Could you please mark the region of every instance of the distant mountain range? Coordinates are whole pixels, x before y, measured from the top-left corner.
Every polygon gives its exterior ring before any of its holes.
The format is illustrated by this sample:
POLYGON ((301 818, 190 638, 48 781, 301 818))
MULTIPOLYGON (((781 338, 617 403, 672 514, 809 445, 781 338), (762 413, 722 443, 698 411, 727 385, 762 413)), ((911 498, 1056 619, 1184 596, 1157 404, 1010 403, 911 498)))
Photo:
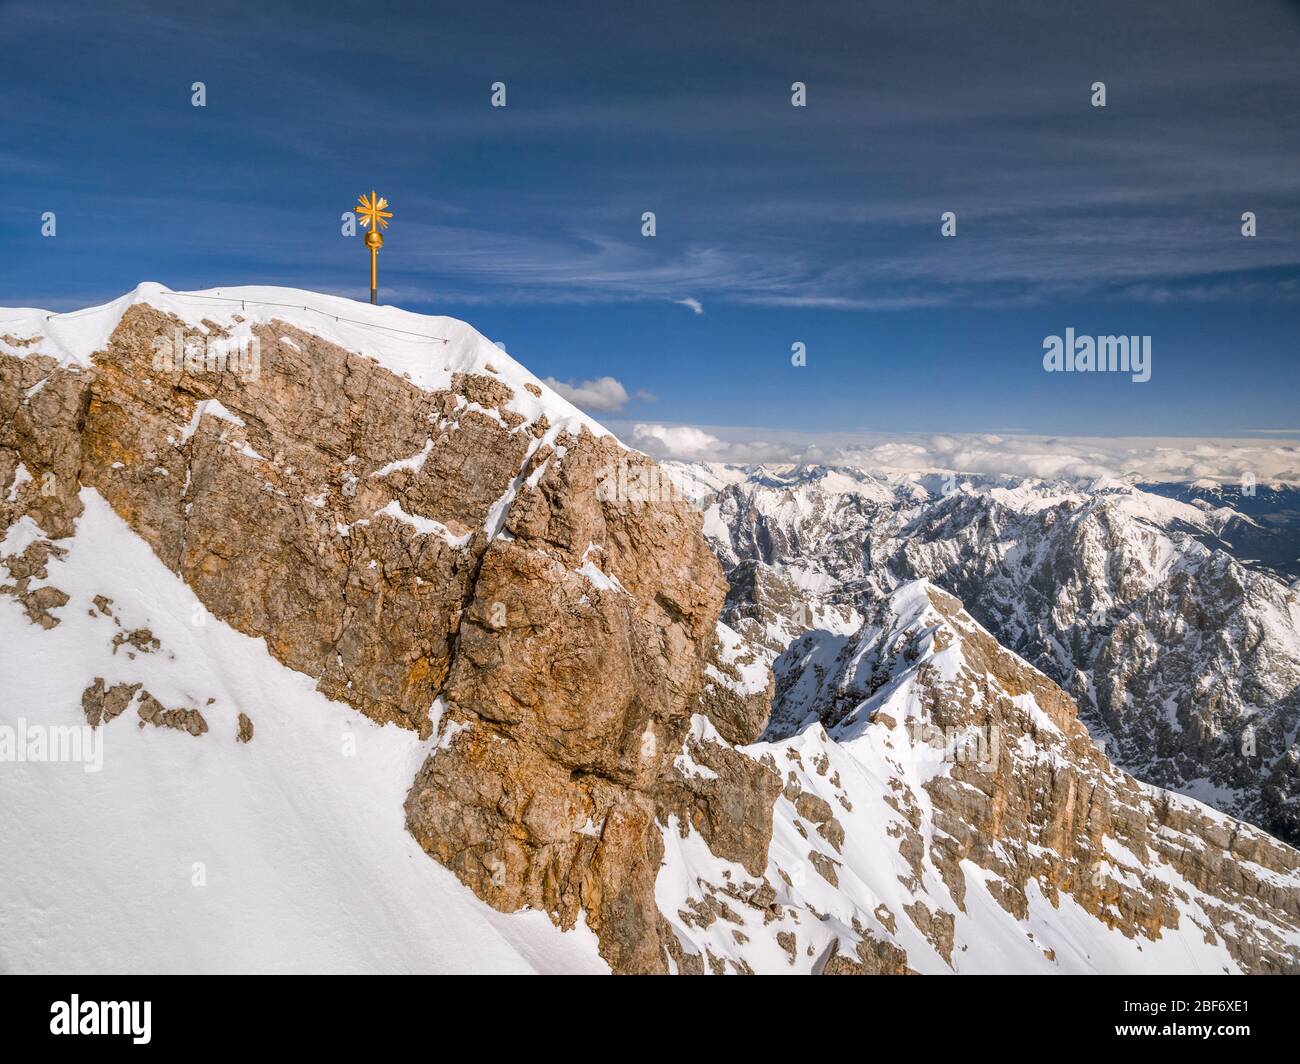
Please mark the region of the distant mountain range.
POLYGON ((1239 485, 1218 485, 1212 482, 1194 482, 1189 484, 1159 483, 1138 485, 1142 490, 1186 502, 1207 504, 1215 508, 1227 506, 1238 514, 1220 529, 1217 539, 1207 541, 1207 545, 1227 550, 1242 563, 1292 583, 1300 579, 1300 485, 1254 485, 1248 490, 1239 485))
MULTIPOLYGON (((1080 484, 1005 477, 875 476, 845 468, 676 465, 670 467, 706 504, 705 529, 732 583, 725 620, 774 654, 809 629, 840 638, 855 630, 862 614, 908 580, 925 579, 955 595, 1001 643, 1047 674, 1074 697, 1095 740, 1120 765, 1141 779, 1191 795, 1293 842, 1300 836, 1300 744, 1300 594, 1287 580, 1300 563, 1300 488, 1261 485, 1254 496, 1205 484, 1152 486, 1109 481, 1080 484)), ((779 687, 775 721, 789 721, 825 707, 795 701, 800 657, 785 655, 775 661, 779 687)))

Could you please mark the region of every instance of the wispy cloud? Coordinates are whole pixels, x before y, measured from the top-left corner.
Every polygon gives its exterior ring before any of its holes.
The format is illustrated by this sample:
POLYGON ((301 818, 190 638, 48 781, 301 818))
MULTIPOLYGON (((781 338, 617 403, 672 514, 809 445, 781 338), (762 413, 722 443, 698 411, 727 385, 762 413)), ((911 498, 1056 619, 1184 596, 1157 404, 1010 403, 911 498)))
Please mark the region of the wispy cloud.
POLYGON ((385 265, 403 284, 465 303, 587 304, 672 300, 700 314, 706 304, 853 312, 956 306, 1004 307, 1094 297, 1146 303, 1295 302, 1300 294, 1300 215, 1293 178, 1300 100, 1294 4, 1250 4, 1229 16, 1213 0, 1184 0, 1177 9, 1107 0, 1014 17, 1014 33, 977 5, 882 2, 805 10, 763 0, 747 5, 746 33, 735 33, 734 12, 667 0, 660 18, 629 31, 508 1, 491 13, 405 19, 402 34, 356 38, 351 11, 323 6, 308 19, 225 0, 186 10, 140 0, 107 9, 77 0, 53 6, 22 0, 4 7, 14 39, 72 41, 56 50, 19 54, 0 103, 13 128, 0 167, 21 192, 65 202, 79 191, 86 221, 73 231, 94 254, 132 239, 230 257, 240 278, 271 263, 315 263, 338 221, 333 191, 354 196, 356 137, 380 124, 382 150, 373 159, 400 211, 385 265), (94 203, 101 182, 69 166, 61 151, 95 155, 120 187, 170 188, 184 204, 161 225, 130 225, 130 203, 94 203), (76 62, 76 73, 106 90, 90 95, 42 91, 40 78, 67 79, 58 65, 76 62), (210 68, 210 106, 200 115, 186 105, 191 66, 210 68), (484 54, 510 85, 511 106, 490 109, 484 54), (809 107, 791 108, 787 88, 796 75, 810 84, 809 107), (1087 88, 1096 77, 1109 81, 1108 107, 1091 108, 1087 88), (639 238, 639 217, 648 208, 659 212, 660 237, 639 238), (127 106, 135 134, 128 142, 108 139, 127 106), (360 63, 339 60, 383 51, 382 77, 360 63), (1240 236, 1241 211, 1259 215, 1259 237, 1240 236), (957 213, 958 236, 939 237, 939 214, 957 213), (138 70, 122 58, 137 51, 158 59, 138 70), (256 188, 278 207, 247 209, 256 188), (437 199, 430 194, 429 159, 438 159, 437 199))

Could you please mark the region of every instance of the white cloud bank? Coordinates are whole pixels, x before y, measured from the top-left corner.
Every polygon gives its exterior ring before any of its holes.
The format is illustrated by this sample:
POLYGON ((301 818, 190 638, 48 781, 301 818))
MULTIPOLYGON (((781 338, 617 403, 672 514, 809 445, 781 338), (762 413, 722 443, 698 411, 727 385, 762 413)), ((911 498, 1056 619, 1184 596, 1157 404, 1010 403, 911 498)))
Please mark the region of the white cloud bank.
POLYGON ((671 426, 656 424, 637 424, 632 430, 632 442, 655 456, 691 460, 713 460, 710 456, 717 454, 724 445, 719 438, 701 430, 690 426, 671 426))
POLYGON ((641 423, 629 426, 611 426, 633 445, 657 458, 747 464, 815 463, 851 466, 881 473, 944 472, 1078 479, 1107 477, 1155 482, 1177 482, 1206 479, 1228 483, 1251 473, 1259 482, 1282 481, 1300 483, 1300 440, 1232 438, 1132 437, 1101 438, 996 434, 900 434, 822 433, 641 423))
POLYGON ((611 375, 584 381, 578 384, 562 382, 552 377, 545 377, 544 383, 564 398, 583 410, 603 412, 618 412, 629 402, 629 395, 623 384, 611 375))

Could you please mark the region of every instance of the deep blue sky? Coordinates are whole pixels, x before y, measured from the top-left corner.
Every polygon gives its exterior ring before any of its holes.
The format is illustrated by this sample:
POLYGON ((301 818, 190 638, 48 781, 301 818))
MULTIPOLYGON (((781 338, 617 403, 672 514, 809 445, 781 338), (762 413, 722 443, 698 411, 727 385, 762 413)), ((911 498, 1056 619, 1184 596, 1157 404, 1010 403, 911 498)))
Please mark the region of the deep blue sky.
POLYGON ((741 3, 117 4, 0 2, 8 46, 0 73, 0 304, 70 308, 106 300, 149 278, 179 289, 266 282, 367 297, 367 260, 360 242, 339 236, 339 215, 374 186, 397 212, 380 265, 384 301, 467 319, 538 373, 576 381, 608 375, 653 395, 604 418, 818 430, 1224 435, 1300 426, 1300 6, 1283 0, 1167 3, 741 3), (1081 333, 1153 335, 1153 381, 1043 373, 1041 340, 1069 325, 1081 333), (57 211, 58 237, 40 238, 40 214, 57 211), (1242 211, 1258 213, 1259 237, 1240 237, 1242 211), (957 212, 958 237, 939 237, 939 215, 957 212), (808 83, 808 108, 789 106, 794 80, 808 83), (490 84, 507 82, 508 107, 490 107, 490 84), (190 107, 191 82, 206 82, 208 107, 190 107), (790 367, 792 342, 807 344, 809 366, 790 367), (639 235, 644 210, 657 212, 658 236, 639 235), (1108 107, 1090 106, 1090 85, 1106 82, 1108 107))

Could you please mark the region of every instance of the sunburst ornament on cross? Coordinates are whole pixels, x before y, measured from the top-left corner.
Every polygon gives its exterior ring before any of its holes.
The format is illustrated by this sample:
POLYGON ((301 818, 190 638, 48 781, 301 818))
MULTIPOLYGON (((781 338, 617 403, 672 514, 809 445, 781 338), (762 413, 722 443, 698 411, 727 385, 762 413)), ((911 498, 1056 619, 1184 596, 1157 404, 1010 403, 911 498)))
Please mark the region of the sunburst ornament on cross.
POLYGON ((386 198, 378 197, 376 192, 372 190, 368 197, 363 193, 359 198, 356 210, 361 225, 368 230, 365 237, 365 243, 370 252, 370 304, 377 304, 377 254, 379 249, 383 247, 384 239, 381 230, 387 228, 393 216, 386 198))

